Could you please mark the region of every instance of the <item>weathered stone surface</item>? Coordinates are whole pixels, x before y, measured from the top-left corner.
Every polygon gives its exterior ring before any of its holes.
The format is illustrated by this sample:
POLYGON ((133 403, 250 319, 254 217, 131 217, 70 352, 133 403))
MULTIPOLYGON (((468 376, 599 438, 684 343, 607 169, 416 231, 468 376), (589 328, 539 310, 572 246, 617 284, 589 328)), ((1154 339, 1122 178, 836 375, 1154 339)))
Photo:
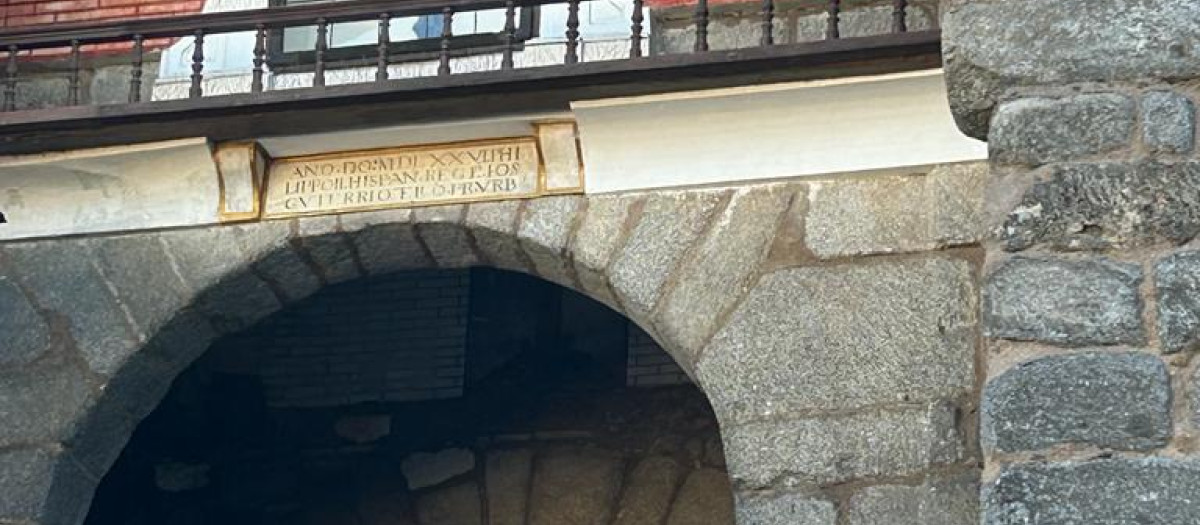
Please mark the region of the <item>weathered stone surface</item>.
POLYGON ((1035 165, 1067 160, 1126 147, 1131 143, 1136 118, 1135 103, 1128 95, 1109 93, 1096 93, 1057 98, 1025 98, 1003 103, 997 109, 992 123, 988 143, 991 160, 1003 163, 1035 165))
POLYGON ((722 200, 723 191, 691 191, 687 192, 663 192, 652 196, 646 204, 640 220, 611 266, 610 279, 615 291, 621 296, 622 302, 635 315, 643 315, 653 309, 659 298, 661 290, 671 272, 708 225, 710 218, 722 200))
POLYGON ((446 268, 459 268, 472 266, 480 263, 472 248, 470 238, 462 222, 465 211, 463 205, 446 205, 418 208, 414 210, 414 218, 419 236, 439 267, 446 268))
POLYGON ((1165 153, 1190 153, 1195 147, 1196 113, 1194 103, 1184 95, 1168 91, 1151 91, 1143 95, 1141 101, 1143 136, 1143 142, 1152 150, 1165 153))
POLYGON ((975 293, 968 263, 959 260, 934 258, 871 264, 787 269, 766 276, 758 283, 706 349, 698 364, 698 377, 718 414, 727 422, 807 410, 842 410, 906 399, 915 402, 956 396, 970 390, 974 382, 975 293))
POLYGON ((569 264, 565 253, 576 213, 582 199, 577 196, 559 196, 534 199, 527 202, 517 233, 522 247, 533 263, 537 274, 546 279, 564 286, 574 287, 569 264))
POLYGON ((985 443, 998 451, 1009 452, 1040 449, 1065 443, 1079 443, 1108 448, 1131 450, 1145 450, 1164 445, 1171 435, 1170 407, 1171 403, 1170 380, 1165 366, 1156 356, 1134 353, 1089 353, 1083 354, 1045 357, 1019 365, 988 382, 983 399, 982 436, 985 443))
POLYGON ((175 269, 175 264, 167 253, 160 237, 154 234, 104 238, 96 241, 97 262, 103 274, 117 291, 118 298, 122 301, 143 338, 149 338, 175 315, 192 301, 194 297, 175 269))
POLYGON ((427 268, 433 265, 417 240, 415 228, 411 222, 412 209, 391 209, 342 215, 341 222, 343 231, 350 235, 355 250, 363 267, 369 274, 378 275, 399 271, 427 268))
POLYGON ((416 500, 417 515, 420 523, 425 524, 452 525, 479 525, 481 521, 481 504, 479 490, 473 480, 437 489, 431 492, 419 495, 416 500))
POLYGON ((362 276, 348 236, 340 232, 339 217, 334 215, 298 218, 298 238, 304 251, 327 283, 336 283, 348 281, 362 276))
POLYGON ((607 268, 624 235, 625 225, 630 215, 639 201, 637 195, 619 195, 617 196, 601 196, 590 198, 587 209, 574 238, 570 249, 575 265, 576 275, 583 290, 592 296, 613 306, 616 301, 608 284, 607 268))
MULTIPOLYGON (((136 348, 134 341, 136 337, 131 331, 124 313, 97 270, 94 261, 94 254, 86 242, 60 239, 55 241, 12 244, 6 245, 4 249, 9 259, 19 270, 21 277, 43 306, 67 318, 71 335, 77 347, 93 370, 101 374, 111 374, 136 348)), ((8 329, 0 329, 1 333, 16 334, 20 332, 8 329)), ((33 324, 21 329, 35 328, 33 324)))
POLYGON ((737 525, 834 525, 837 520, 836 506, 831 502, 807 495, 794 493, 771 493, 751 494, 743 493, 737 497, 737 525))
MULTIPOLYGON (((679 463, 671 457, 659 456, 642 459, 627 478, 615 519, 614 525, 638 525, 663 523, 671 509, 671 503, 682 472, 679 463)), ((725 489, 726 497, 731 497, 727 482, 725 489)))
POLYGON ((230 228, 214 227, 210 228, 169 231, 161 234, 169 252, 176 262, 180 274, 193 292, 199 294, 196 308, 210 317, 220 330, 229 331, 244 329, 280 309, 282 305, 269 286, 250 271, 249 263, 237 245, 234 230, 230 228))
POLYGON ((1189 52, 1200 21, 1200 4, 1167 0, 1072 0, 1053 2, 1038 0, 951 0, 943 3, 942 33, 949 98, 960 128, 967 134, 984 140, 993 108, 1007 88, 1022 85, 1048 85, 1095 81, 1142 81, 1152 79, 1186 79, 1200 77, 1200 54, 1189 52))
POLYGON ((724 424, 726 457, 734 483, 745 488, 766 488, 773 484, 829 484, 876 476, 904 476, 919 473, 936 465, 957 462, 964 454, 953 408, 943 403, 935 403, 923 408, 898 408, 892 411, 820 418, 757 422, 738 425, 724 424))
POLYGON ((1154 268, 1155 289, 1157 296, 1157 328, 1158 336, 1164 352, 1176 352, 1193 348, 1200 342, 1200 252, 1193 251, 1175 254, 1158 261, 1154 268))
POLYGON ((488 499, 488 518, 487 525, 524 525, 528 506, 529 481, 532 475, 532 451, 527 449, 493 451, 488 454, 485 474, 488 499))
POLYGON ((4 342, 0 349, 0 366, 25 364, 31 362, 45 352, 50 342, 49 327, 25 296, 12 277, 0 275, 0 310, 0 334, 4 334, 4 342))
POLYGON ((530 507, 529 525, 560 525, 564 524, 601 525, 609 523, 612 517, 611 504, 615 499, 622 466, 620 458, 601 450, 571 447, 554 448, 540 457, 536 463, 530 507))
POLYGON ((868 487, 853 496, 850 501, 849 520, 850 525, 977 525, 979 515, 979 501, 977 475, 969 478, 932 482, 919 486, 905 486, 891 485, 868 487))
POLYGON ((983 293, 984 332, 987 337, 1036 341, 1075 346, 1103 344, 1140 344, 1144 339, 1141 317, 1142 305, 1138 290, 1143 274, 1138 266, 1100 258, 1080 260, 1063 260, 1023 257, 1015 257, 996 267, 986 281, 983 293))
POLYGON ((239 243, 248 259, 253 262, 255 270, 289 301, 297 301, 310 295, 322 287, 320 279, 291 243, 292 234, 289 221, 263 221, 259 222, 233 226, 239 243))
POLYGON ((525 260, 515 233, 516 225, 522 201, 516 200, 474 203, 469 205, 464 223, 475 239, 476 245, 489 264, 498 268, 527 272, 531 270, 525 260))
POLYGON ((59 442, 65 440, 74 429, 76 424, 92 401, 93 387, 85 373, 67 364, 52 367, 41 364, 35 367, 11 370, 0 376, 0 421, 4 422, 0 427, 0 445, 59 442))
POLYGON ((666 525, 734 525, 734 503, 728 475, 723 471, 701 467, 691 472, 680 489, 672 507, 666 525))
POLYGON ((856 179, 841 179, 809 184, 809 210, 805 223, 805 242, 816 255, 827 258, 879 253, 923 251, 949 245, 977 242, 982 236, 983 226, 982 216, 983 194, 988 168, 983 162, 940 166, 923 175, 893 175, 856 179))
POLYGON ((1056 166, 1045 180, 1033 185, 1005 221, 1000 236, 1007 250, 1021 250, 1040 243, 1063 249, 1102 249, 1149 244, 1160 240, 1183 243, 1200 233, 1200 162, 1160 163, 1156 162, 1134 163, 1103 162, 1056 166))
POLYGON ((1192 524, 1200 513, 1200 499, 1197 495, 1197 488, 1200 484, 1200 463, 1159 458, 1117 459, 1047 464, 1035 463, 1007 466, 984 491, 982 525, 1023 525, 1033 523, 1041 525, 1125 525, 1139 523, 1170 525, 1192 524))
POLYGON ((402 463, 402 470, 411 491, 439 484, 450 479, 471 471, 475 466, 475 458, 473 453, 469 450, 457 448, 430 453, 415 453, 405 458, 402 463))
POLYGON ((82 523, 90 504, 95 482, 75 466, 70 459, 60 452, 34 448, 19 448, 0 452, 0 508, 0 521, 22 523, 39 521, 43 523, 82 523))
POLYGON ((696 257, 697 263, 681 269, 677 285, 665 300, 656 323, 662 336, 686 353, 686 359, 692 359, 715 329, 718 317, 729 308, 747 291, 750 277, 754 275, 770 247, 781 216, 794 194, 791 187, 784 185, 771 185, 736 192, 727 208, 717 219, 710 234, 699 244, 696 257))

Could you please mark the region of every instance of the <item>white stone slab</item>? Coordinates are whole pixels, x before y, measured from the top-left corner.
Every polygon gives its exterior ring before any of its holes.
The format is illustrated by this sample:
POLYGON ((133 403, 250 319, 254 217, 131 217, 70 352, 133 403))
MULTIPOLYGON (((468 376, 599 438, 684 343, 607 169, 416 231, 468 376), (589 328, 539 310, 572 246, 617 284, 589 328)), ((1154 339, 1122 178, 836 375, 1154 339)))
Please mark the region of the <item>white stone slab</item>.
POLYGON ((0 158, 0 210, 9 222, 0 225, 0 240, 101 232, 157 228, 214 223, 219 221, 220 187, 216 166, 207 140, 198 138, 157 143, 0 158))

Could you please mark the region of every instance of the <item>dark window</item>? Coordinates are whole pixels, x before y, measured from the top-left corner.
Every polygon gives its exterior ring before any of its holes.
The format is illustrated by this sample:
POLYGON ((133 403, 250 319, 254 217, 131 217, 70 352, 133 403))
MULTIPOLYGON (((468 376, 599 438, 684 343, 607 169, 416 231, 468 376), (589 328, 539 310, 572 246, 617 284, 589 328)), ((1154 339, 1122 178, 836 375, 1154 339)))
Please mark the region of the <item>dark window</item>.
MULTIPOLYGON (((437 57, 441 47, 442 15, 438 14, 395 18, 390 21, 390 62, 395 63, 429 60, 437 57)), ((455 13, 450 50, 453 57, 500 52, 503 48, 505 15, 504 8, 455 13)), ((325 54, 326 65, 347 67, 375 65, 377 58, 378 20, 330 24, 328 31, 328 49, 325 54)), ((300 26, 272 32, 268 44, 268 62, 274 71, 283 72, 311 70, 315 61, 316 26, 300 26)), ((525 41, 537 36, 538 8, 525 6, 517 11, 516 45, 519 50, 525 41)), ((271 7, 326 1, 331 0, 270 0, 271 7)))

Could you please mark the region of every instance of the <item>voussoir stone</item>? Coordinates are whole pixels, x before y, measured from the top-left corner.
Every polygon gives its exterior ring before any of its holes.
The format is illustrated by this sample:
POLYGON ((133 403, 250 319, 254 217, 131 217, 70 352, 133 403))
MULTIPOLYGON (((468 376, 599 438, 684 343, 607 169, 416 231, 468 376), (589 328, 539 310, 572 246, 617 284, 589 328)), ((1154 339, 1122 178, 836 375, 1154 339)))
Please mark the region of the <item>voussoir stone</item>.
POLYGON ((575 217, 582 200, 579 196, 553 196, 530 200, 526 205, 517 235, 524 250, 531 260, 538 275, 546 279, 564 286, 574 287, 566 252, 575 217))
POLYGON ((1164 352, 1176 352, 1196 347, 1200 339, 1200 251, 1191 251, 1171 255, 1157 262, 1154 268, 1155 289, 1157 297, 1157 332, 1164 352))
POLYGON ((12 277, 0 275, 0 310, 0 334, 4 334, 3 346, 0 346, 0 365, 26 364, 34 360, 45 352, 50 342, 49 327, 26 297, 12 277))
POLYGON ((717 413, 727 420, 741 420, 805 410, 841 410, 894 402, 900 399, 916 402, 957 396, 970 390, 974 382, 975 289, 968 262, 938 257, 929 259, 779 270, 762 278, 703 352, 696 372, 717 413))
POLYGON ((90 506, 92 494, 95 489, 95 479, 82 472, 64 452, 38 448, 19 448, 0 452, 0 513, 0 522, 23 523, 82 523, 90 506))
POLYGON ((1103 258, 1070 260, 1024 257, 1014 257, 995 268, 987 278, 983 293, 984 332, 987 337, 1035 341, 1072 346, 1108 344, 1141 344, 1145 336, 1141 319, 1142 303, 1138 290, 1143 275, 1139 266, 1103 258))
POLYGON ((982 435, 984 442, 995 450, 1003 452, 1038 450, 1061 444, 1076 443, 1123 450, 1148 450, 1164 445, 1171 435, 1171 402, 1170 379, 1165 365, 1154 355, 1134 353, 1087 353, 1045 357, 1021 364, 992 379, 984 391, 982 405, 982 435))
POLYGON ((724 424, 725 453, 730 473, 736 485, 745 488, 766 488, 780 481, 786 485, 839 483, 868 477, 913 475, 935 466, 956 462, 965 455, 953 407, 941 402, 922 407, 895 408, 889 411, 787 420, 753 422, 739 425, 724 424))
POLYGON ((1193 101, 1182 94, 1169 91, 1153 91, 1143 94, 1141 101, 1143 140, 1146 146, 1157 152, 1181 154, 1191 152, 1195 147, 1196 110, 1193 101))
POLYGON ((428 268, 433 265, 417 240, 415 227, 412 223, 412 209, 389 209, 341 215, 342 228, 350 237, 360 262, 368 274, 379 275, 399 271, 428 268))
POLYGON ((854 495, 850 500, 849 525, 974 525, 978 523, 979 509, 979 494, 978 473, 956 479, 938 480, 915 486, 888 485, 868 487, 854 495))
POLYGON ((589 199, 587 209, 581 220, 570 250, 575 266, 575 271, 581 287, 593 297, 612 305, 616 303, 608 283, 607 268, 624 236, 626 222, 641 198, 637 195, 602 195, 589 199))
POLYGON ((462 224, 465 214, 465 205, 442 205, 429 207, 415 208, 413 217, 420 238, 438 266, 444 268, 461 268, 475 265, 480 262, 472 247, 472 243, 466 228, 462 224))
POLYGON ((1047 177, 1027 189, 1018 205, 1009 214, 998 234, 1008 251, 1023 250, 1041 242, 1060 249, 1099 249, 1142 245, 1160 241, 1183 243, 1200 234, 1200 162, 1190 161, 1173 163, 1153 162, 1104 162, 1060 165, 1052 168, 1047 177))
POLYGON ((1200 486, 1200 463, 1161 458, 1095 460, 1086 462, 1032 463, 1006 466, 984 492, 982 525, 1026 525, 1032 523, 1040 525, 1125 525, 1142 523, 1161 525, 1192 525, 1200 513, 1200 498, 1196 489, 1200 486))
POLYGON ((1125 94, 1098 93, 1056 98, 1024 98, 1000 104, 993 119, 988 142, 991 159, 1002 163, 1034 165, 1068 160, 1083 156, 1101 153, 1128 146, 1132 140, 1136 117, 1134 100, 1125 94))
POLYGON ((0 433, 0 446, 22 443, 38 443, 61 442, 70 437, 81 417, 94 402, 93 386, 87 374, 70 363, 60 364, 45 362, 27 368, 10 370, 0 376, 0 433))
POLYGON ((96 240, 96 260, 108 282, 117 290, 117 295, 127 309, 142 337, 149 338, 163 326, 179 311, 190 305, 194 299, 194 295, 176 269, 176 264, 166 250, 163 240, 156 234, 134 234, 96 240))
POLYGON ((1011 87, 1030 85, 1057 85, 1096 81, 1134 81, 1200 78, 1200 54, 1188 51, 1196 40, 1196 28, 1200 20, 1200 3, 1169 0, 1071 0, 1055 1, 1033 0, 950 0, 942 2, 942 34, 949 101, 960 128, 969 135, 985 140, 994 107, 1011 87))
POLYGON ((173 256, 180 273, 193 291, 199 293, 196 308, 208 315, 222 331, 232 331, 244 329, 283 307, 279 300, 266 282, 254 275, 250 268, 250 262, 239 248, 233 228, 214 227, 202 229, 176 230, 161 234, 168 249, 173 256))
POLYGON ((736 513, 738 525, 834 525, 837 521, 837 510, 833 503, 807 494, 766 492, 768 493, 742 493, 736 499, 736 513))
POLYGON ((531 271, 523 256, 515 230, 522 203, 520 200, 490 201, 469 204, 464 223, 475 239, 477 248, 492 267, 526 272, 531 271))
POLYGON ((339 283, 361 277, 362 273, 357 262, 349 237, 341 231, 338 216, 330 215, 329 216, 307 217, 297 219, 298 229, 298 237, 305 252, 321 274, 327 283, 339 283))
POLYGON ((610 276, 611 283, 626 307, 632 310, 631 314, 642 315, 652 310, 659 300, 662 289, 671 273, 693 244, 699 239, 724 196, 725 191, 681 191, 677 192, 665 192, 651 196, 646 204, 640 219, 620 253, 612 264, 610 276))

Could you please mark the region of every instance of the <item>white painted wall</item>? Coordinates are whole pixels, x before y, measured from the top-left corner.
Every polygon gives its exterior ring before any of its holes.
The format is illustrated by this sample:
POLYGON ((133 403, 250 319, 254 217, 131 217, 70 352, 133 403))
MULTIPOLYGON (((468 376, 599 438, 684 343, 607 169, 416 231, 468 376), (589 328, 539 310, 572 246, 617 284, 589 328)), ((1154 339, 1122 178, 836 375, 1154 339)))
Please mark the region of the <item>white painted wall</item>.
POLYGON ((594 193, 872 170, 987 159, 986 144, 961 134, 952 120, 940 69, 884 76, 794 83, 579 102, 571 105, 578 123, 586 172, 586 192, 594 193))

